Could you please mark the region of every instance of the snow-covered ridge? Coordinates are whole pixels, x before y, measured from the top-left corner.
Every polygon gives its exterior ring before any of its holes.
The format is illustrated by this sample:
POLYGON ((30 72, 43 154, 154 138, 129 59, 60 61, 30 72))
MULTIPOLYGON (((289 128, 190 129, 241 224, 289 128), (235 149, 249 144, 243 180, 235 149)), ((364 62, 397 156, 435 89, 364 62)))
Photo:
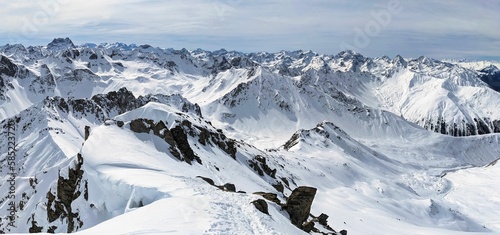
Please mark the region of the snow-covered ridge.
MULTIPOLYGON (((500 157, 500 93, 493 90, 498 69, 494 62, 475 67, 424 57, 405 59, 400 56, 372 58, 350 51, 344 51, 334 55, 323 55, 310 51, 293 51, 245 53, 221 49, 216 51, 163 49, 148 45, 113 43, 75 45, 66 38, 55 40, 46 46, 0 45, 0 160, 2 172, 8 171, 9 124, 15 123, 17 147, 16 169, 17 227, 8 226, 9 217, 1 217, 0 230, 6 232, 77 232, 83 234, 163 234, 169 232, 180 234, 304 234, 304 232, 338 234, 343 228, 354 234, 447 234, 499 233, 496 208, 484 216, 476 208, 494 207, 496 203, 480 204, 471 199, 478 198, 477 190, 488 202, 494 202, 498 188, 487 178, 496 172, 495 161, 500 157), (297 224, 292 205, 286 205, 293 191, 301 186, 315 199, 302 223, 297 224), (477 177, 475 182, 467 181, 468 176, 477 177), (328 224, 323 213, 332 216, 328 224), (485 188, 477 181, 491 184, 485 188)), ((10 184, 8 175, 0 173, 0 194, 8 195, 10 184)), ((6 196, 0 200, 0 213, 7 216, 10 202, 6 196)))
MULTIPOLYGON (((493 88, 498 88, 496 73, 483 70, 495 65, 484 61, 482 71, 477 70, 477 66, 467 66, 463 62, 459 63, 438 61, 424 56, 406 60, 399 56, 394 57, 368 58, 351 51, 345 51, 335 55, 322 55, 309 51, 244 53, 222 50, 215 51, 162 49, 148 45, 127 45, 119 43, 94 45, 88 44, 77 46, 67 39, 56 39, 47 46, 27 47, 20 45, 1 46, 3 75, 1 83, 16 85, 9 77, 28 78, 25 83, 14 89, 3 88, 2 95, 9 106, 20 107, 2 111, 4 117, 11 116, 48 95, 83 98, 125 87, 139 95, 162 93, 167 94, 179 93, 194 103, 211 107, 222 98, 226 106, 232 94, 243 85, 263 76, 278 86, 293 83, 286 93, 280 92, 282 105, 290 106, 291 92, 299 92, 305 86, 310 86, 310 93, 321 93, 323 89, 337 90, 372 107, 390 111, 429 130, 455 136, 495 133, 500 131, 500 108, 498 103, 499 93, 489 89, 487 83, 493 88), (9 100, 9 93, 23 98, 22 104, 9 100), (27 85, 30 92, 21 91, 27 85), (17 67, 20 72, 12 73, 17 67)), ((275 98, 273 93, 262 96, 261 91, 257 91, 259 95, 244 99, 258 99, 260 104, 267 100, 275 98)))

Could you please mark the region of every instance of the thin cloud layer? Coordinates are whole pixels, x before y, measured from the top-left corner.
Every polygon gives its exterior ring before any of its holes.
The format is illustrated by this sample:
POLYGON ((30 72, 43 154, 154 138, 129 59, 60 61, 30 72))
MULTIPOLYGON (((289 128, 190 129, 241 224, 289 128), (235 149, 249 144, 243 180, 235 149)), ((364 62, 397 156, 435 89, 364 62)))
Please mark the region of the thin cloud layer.
POLYGON ((2 5, 0 12, 0 44, 19 43, 34 45, 46 45, 53 37, 70 37, 76 43, 124 42, 178 48, 202 48, 212 50, 222 48, 243 51, 313 50, 320 53, 335 54, 342 50, 352 49, 369 56, 395 55, 400 54, 407 57, 416 57, 422 55, 438 58, 500 59, 500 32, 498 28, 500 20, 500 2, 495 0, 451 0, 443 1, 421 0, 417 1, 401 0, 352 1, 340 0, 313 0, 309 1, 289 0, 246 1, 240 0, 194 0, 190 1, 172 0, 167 1, 151 0, 110 0, 106 1, 92 0, 31 0, 19 2, 0 0, 2 5))

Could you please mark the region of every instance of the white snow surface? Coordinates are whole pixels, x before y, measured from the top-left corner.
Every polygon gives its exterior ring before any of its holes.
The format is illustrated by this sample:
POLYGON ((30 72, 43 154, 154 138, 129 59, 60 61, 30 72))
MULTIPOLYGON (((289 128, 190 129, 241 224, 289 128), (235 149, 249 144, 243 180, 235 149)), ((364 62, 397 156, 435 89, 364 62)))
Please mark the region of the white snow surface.
MULTIPOLYGON (((83 193, 71 202, 72 211, 83 223, 76 225, 76 234, 305 234, 290 223, 288 213, 269 200, 269 216, 257 211, 251 202, 262 197, 253 192, 273 192, 283 202, 297 186, 310 186, 318 189, 311 211, 313 215, 328 214, 331 227, 338 232, 343 229, 355 234, 500 234, 499 165, 495 163, 500 157, 500 133, 459 137, 440 134, 424 129, 426 119, 444 118, 458 123, 481 118, 500 120, 500 95, 478 79, 475 71, 499 62, 442 62, 423 57, 406 61, 401 58, 367 58, 352 52, 343 52, 335 56, 319 55, 310 51, 247 54, 223 51, 210 52, 166 49, 118 44, 76 46, 79 56, 64 55, 67 49, 48 51, 46 47, 28 49, 20 45, 0 46, 1 53, 26 70, 25 78, 0 75, 7 85, 0 103, 0 116, 2 121, 0 191, 6 196, 9 191, 7 159, 7 120, 16 120, 17 159, 16 203, 24 203, 17 213, 17 228, 10 228, 0 221, 0 228, 7 233, 27 233, 35 220, 45 233, 50 226, 56 226, 55 233, 67 233, 68 219, 48 220, 48 195, 58 193, 58 178, 68 178, 78 164, 78 154, 83 158, 81 181, 74 190, 83 193), (189 145, 202 162, 189 164, 176 158, 170 150, 173 146, 152 133, 137 133, 130 130, 130 122, 140 118, 164 122, 170 130, 184 121, 213 133, 222 133, 234 142, 237 152, 234 159, 216 143, 200 143, 200 132, 187 136, 189 145), (71 107, 67 111, 51 97, 59 96, 63 99, 89 99, 94 95, 115 91, 125 87, 136 96, 153 94, 180 95, 201 107, 201 116, 185 108, 185 100, 175 99, 169 102, 152 101, 140 107, 107 117, 105 122, 93 110, 83 113, 71 107), (276 170, 276 177, 258 174, 248 162, 261 155, 269 167, 276 170), (235 184, 237 192, 225 192, 209 184, 197 176, 210 177, 216 185, 235 184), (52 73, 54 85, 31 82, 52 73), (289 183, 281 194, 272 186, 279 182, 285 185, 283 178, 289 183), (226 69, 214 68, 223 63, 221 53, 232 66, 226 69), (85 125, 91 127, 88 139, 83 138, 85 125), (117 127, 118 121, 124 121, 124 127, 117 127)), ((0 200, 0 215, 7 215, 10 201, 5 197, 0 200)))

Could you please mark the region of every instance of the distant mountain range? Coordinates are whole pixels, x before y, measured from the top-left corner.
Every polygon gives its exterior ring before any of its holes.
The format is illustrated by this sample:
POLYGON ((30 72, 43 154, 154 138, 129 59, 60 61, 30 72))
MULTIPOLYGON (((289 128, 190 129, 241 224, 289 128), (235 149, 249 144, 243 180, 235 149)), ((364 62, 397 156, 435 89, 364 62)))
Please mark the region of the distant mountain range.
MULTIPOLYGON (((170 232, 200 234, 300 234, 304 232, 338 234, 344 229, 355 234, 414 234, 416 227, 428 233, 453 234, 457 232, 500 232, 500 226, 491 220, 498 212, 483 217, 469 208, 492 208, 494 203, 478 204, 467 192, 456 195, 458 185, 471 185, 459 177, 463 170, 484 169, 493 176, 500 169, 493 162, 500 158, 500 73, 498 62, 440 61, 422 56, 416 59, 380 57, 370 58, 351 51, 343 51, 336 55, 324 55, 309 51, 244 53, 233 51, 177 50, 117 43, 75 45, 69 38, 59 38, 44 46, 0 45, 0 117, 2 129, 0 136, 0 190, 5 196, 0 201, 1 215, 9 215, 11 186, 7 172, 16 172, 15 195, 16 227, 12 227, 8 216, 0 218, 0 232, 66 232, 126 234, 144 233, 159 234, 170 232), (15 139, 17 148, 13 159, 8 143, 15 139)), ((498 187, 470 187, 478 193, 494 192, 498 187)), ((470 172, 481 182, 488 182, 488 175, 470 172)))

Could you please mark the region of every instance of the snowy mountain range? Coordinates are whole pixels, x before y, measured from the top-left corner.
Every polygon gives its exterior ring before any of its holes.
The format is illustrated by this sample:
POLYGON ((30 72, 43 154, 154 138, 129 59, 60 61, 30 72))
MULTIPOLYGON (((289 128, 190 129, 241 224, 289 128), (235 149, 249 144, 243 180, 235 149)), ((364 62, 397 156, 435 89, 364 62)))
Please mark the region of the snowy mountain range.
POLYGON ((425 57, 414 59, 395 57, 368 58, 351 51, 343 51, 336 55, 323 55, 309 51, 244 53, 232 51, 179 50, 115 43, 75 45, 69 38, 55 39, 46 46, 0 45, 0 170, 0 227, 0 231, 7 233, 46 232, 92 234, 302 234, 308 232, 315 234, 437 234, 500 234, 500 203, 496 194, 500 187, 494 179, 500 169, 495 163, 500 157, 500 62, 440 61, 425 57))

